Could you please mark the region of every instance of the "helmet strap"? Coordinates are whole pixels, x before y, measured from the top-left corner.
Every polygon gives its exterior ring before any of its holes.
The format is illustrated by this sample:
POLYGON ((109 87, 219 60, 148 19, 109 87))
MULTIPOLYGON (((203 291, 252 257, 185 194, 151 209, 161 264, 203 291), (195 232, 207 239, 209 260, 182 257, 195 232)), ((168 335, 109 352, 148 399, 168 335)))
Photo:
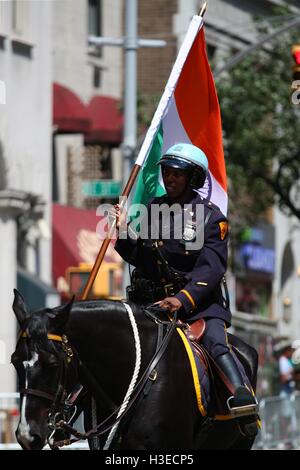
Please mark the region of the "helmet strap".
POLYGON ((193 189, 198 189, 203 187, 206 179, 206 175, 203 170, 194 168, 192 172, 191 171, 191 176, 189 184, 193 189))

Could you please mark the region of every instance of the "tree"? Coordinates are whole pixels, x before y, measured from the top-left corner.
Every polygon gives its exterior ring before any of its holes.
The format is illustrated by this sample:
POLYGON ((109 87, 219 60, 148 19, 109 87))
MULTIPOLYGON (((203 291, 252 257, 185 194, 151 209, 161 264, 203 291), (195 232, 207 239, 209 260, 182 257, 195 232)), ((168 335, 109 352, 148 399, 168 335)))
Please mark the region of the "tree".
POLYGON ((271 45, 253 53, 230 71, 226 76, 222 75, 217 81, 218 92, 222 114, 227 171, 229 179, 229 192, 230 210, 233 221, 239 226, 253 223, 264 211, 275 203, 279 204, 280 208, 288 214, 296 216, 300 221, 300 106, 292 103, 292 65, 291 46, 299 41, 299 37, 293 32, 288 32, 272 41, 271 45))

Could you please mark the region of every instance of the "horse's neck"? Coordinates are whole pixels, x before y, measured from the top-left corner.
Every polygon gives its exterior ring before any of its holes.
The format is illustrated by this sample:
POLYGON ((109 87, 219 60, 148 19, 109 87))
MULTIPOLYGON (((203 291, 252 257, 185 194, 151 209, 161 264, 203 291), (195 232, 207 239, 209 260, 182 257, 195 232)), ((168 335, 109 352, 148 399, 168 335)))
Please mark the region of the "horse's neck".
POLYGON ((136 363, 138 354, 142 355, 141 371, 155 351, 157 336, 157 328, 154 322, 146 318, 140 309, 134 309, 134 318, 131 322, 125 307, 118 302, 99 301, 94 303, 86 304, 83 309, 82 304, 74 305, 67 328, 70 342, 76 349, 80 359, 97 381, 110 384, 122 382, 128 386, 136 363), (133 334, 136 328, 137 333, 133 334))

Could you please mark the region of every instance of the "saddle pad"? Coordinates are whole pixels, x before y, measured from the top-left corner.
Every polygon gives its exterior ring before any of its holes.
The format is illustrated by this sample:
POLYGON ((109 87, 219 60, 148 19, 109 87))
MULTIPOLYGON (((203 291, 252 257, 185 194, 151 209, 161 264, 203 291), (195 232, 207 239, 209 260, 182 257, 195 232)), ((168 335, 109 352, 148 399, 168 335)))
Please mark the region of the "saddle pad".
POLYGON ((190 364, 196 396, 197 405, 200 412, 203 417, 207 415, 208 402, 209 394, 209 379, 206 367, 205 366, 193 349, 190 342, 180 328, 176 328, 177 331, 182 340, 186 350, 190 364))
MULTIPOLYGON (((209 414, 216 420, 221 420, 219 421, 235 419, 235 417, 231 416, 227 410, 226 402, 228 395, 222 397, 222 403, 219 408, 216 404, 211 402, 210 397, 210 381, 208 372, 206 366, 196 352, 191 343, 184 333, 180 328, 176 329, 181 338, 185 347, 188 357, 190 363, 198 408, 202 416, 209 414), (207 411, 210 407, 210 412, 207 411)), ((233 350, 232 354, 243 378, 245 384, 254 395, 254 392, 252 388, 243 366, 233 350)), ((225 394, 225 387, 224 392, 225 394)))

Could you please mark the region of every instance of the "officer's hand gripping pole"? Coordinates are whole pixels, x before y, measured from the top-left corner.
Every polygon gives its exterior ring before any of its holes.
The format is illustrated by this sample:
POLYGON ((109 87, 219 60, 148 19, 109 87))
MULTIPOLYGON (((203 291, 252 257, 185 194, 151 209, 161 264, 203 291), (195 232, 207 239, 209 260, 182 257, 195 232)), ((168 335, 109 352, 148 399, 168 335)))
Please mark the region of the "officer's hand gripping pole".
MULTIPOLYGON (((116 226, 116 218, 113 219, 109 227, 108 233, 103 241, 95 262, 89 276, 82 295, 80 300, 86 300, 92 287, 101 265, 110 242, 115 230, 116 226)), ((141 167, 140 165, 135 164, 132 169, 130 176, 124 190, 123 189, 120 205, 121 212, 133 186, 141 167)))

